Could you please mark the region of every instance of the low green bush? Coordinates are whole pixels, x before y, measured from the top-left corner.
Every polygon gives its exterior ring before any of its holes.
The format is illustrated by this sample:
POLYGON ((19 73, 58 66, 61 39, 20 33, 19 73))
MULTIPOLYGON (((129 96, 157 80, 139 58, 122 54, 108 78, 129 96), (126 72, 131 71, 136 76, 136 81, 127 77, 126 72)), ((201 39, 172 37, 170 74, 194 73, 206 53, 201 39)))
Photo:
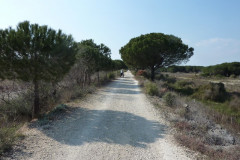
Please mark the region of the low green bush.
POLYGON ((65 112, 68 106, 64 104, 60 104, 58 105, 50 112, 54 114, 57 113, 65 112))
POLYGON ((165 78, 165 76, 167 77, 167 75, 166 75, 164 76, 163 74, 156 74, 155 76, 155 80, 164 80, 165 78))
POLYGON ((178 81, 175 83, 176 87, 181 88, 185 88, 183 87, 189 86, 193 84, 193 82, 183 81, 185 80, 182 80, 178 81))
POLYGON ((17 117, 31 117, 32 99, 33 98, 30 92, 28 93, 24 93, 20 96, 16 98, 6 102, 6 103, 1 104, 0 113, 4 114, 7 120, 12 121, 12 120, 16 120, 17 117))
POLYGON ((108 77, 111 81, 111 79, 115 79, 116 75, 112 72, 108 74, 108 77))
POLYGON ((158 88, 156 84, 152 82, 148 81, 150 82, 147 82, 144 86, 147 94, 153 96, 158 96, 158 92, 159 94, 158 89, 158 88))
POLYGON ((19 134, 18 134, 15 132, 19 129, 19 125, 14 125, 6 127, 1 127, 0 132, 0 155, 1 155, 5 152, 10 150, 12 147, 12 146, 16 140, 23 137, 23 135, 19 134))
POLYGON ((238 77, 234 74, 232 74, 231 73, 230 78, 236 78, 238 77))
POLYGON ((193 97, 203 100, 209 100, 217 102, 224 102, 228 97, 228 96, 223 83, 208 83, 210 84, 200 86, 197 91, 197 92, 194 93, 193 97))
POLYGON ((176 98, 176 96, 170 92, 167 92, 163 97, 164 101, 166 105, 171 107, 174 106, 176 98))
POLYGON ((192 82, 181 80, 179 81, 171 81, 174 83, 169 82, 171 83, 167 82, 166 84, 166 88, 167 87, 181 94, 189 96, 193 94, 195 90, 194 83, 192 82))
POLYGON ((53 120, 58 117, 56 116, 58 115, 62 115, 60 114, 64 113, 69 109, 67 105, 63 104, 60 104, 56 106, 56 108, 55 106, 53 110, 48 113, 43 114, 41 118, 39 118, 38 123, 41 127, 42 126, 45 125, 49 123, 49 120, 53 120))

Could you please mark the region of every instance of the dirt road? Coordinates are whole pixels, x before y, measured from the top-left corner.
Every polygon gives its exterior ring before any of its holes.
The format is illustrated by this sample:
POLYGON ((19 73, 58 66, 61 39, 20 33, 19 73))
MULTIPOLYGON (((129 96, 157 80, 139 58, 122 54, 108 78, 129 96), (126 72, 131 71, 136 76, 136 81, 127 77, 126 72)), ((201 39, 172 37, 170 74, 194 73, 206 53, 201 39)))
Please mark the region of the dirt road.
POLYGON ((175 160, 180 159, 190 159, 184 149, 180 147, 174 142, 167 125, 160 115, 149 102, 138 86, 137 81, 133 77, 130 72, 126 72, 125 78, 120 78, 111 83, 107 86, 97 91, 84 100, 77 102, 68 103, 75 108, 74 112, 69 114, 60 120, 53 122, 49 125, 33 128, 29 128, 26 132, 27 136, 22 144, 17 147, 21 149, 16 149, 12 157, 7 159, 22 159, 67 160, 65 159, 74 160, 116 160, 121 159, 125 160, 130 159, 147 159, 151 160, 158 159, 171 159, 175 160))

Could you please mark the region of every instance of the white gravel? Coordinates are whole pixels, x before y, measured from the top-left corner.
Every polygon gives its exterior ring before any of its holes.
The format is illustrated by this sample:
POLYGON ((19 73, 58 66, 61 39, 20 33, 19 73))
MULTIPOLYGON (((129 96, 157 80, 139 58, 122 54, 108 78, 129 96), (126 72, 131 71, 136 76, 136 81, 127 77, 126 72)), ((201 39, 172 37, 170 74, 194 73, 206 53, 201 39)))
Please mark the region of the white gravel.
POLYGON ((147 159, 151 160, 168 159, 176 160, 181 159, 185 160, 189 159, 194 159, 192 155, 190 158, 185 149, 177 145, 168 131, 169 129, 166 122, 150 103, 139 87, 137 82, 133 77, 131 73, 127 72, 124 78, 120 78, 99 90, 95 93, 78 102, 68 103, 75 108, 74 112, 62 119, 45 126, 34 128, 29 128, 25 129, 26 138, 22 143, 16 147, 13 155, 4 159, 23 159, 66 160, 110 160, 147 159))

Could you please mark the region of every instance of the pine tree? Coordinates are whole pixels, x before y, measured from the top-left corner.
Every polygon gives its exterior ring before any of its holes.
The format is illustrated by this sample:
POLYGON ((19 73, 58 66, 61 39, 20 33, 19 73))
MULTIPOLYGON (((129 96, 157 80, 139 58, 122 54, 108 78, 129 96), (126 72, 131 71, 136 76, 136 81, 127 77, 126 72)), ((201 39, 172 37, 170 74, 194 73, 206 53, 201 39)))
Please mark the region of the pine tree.
POLYGON ((73 39, 71 35, 66 35, 60 30, 56 31, 52 29, 47 26, 40 26, 37 24, 31 24, 27 21, 23 21, 25 22, 19 23, 16 29, 9 28, 4 30, 0 30, 0 73, 1 78, 10 78, 15 77, 15 78, 34 83, 34 105, 32 111, 32 116, 35 117, 39 112, 39 81, 56 82, 62 79, 64 75, 68 72, 72 65, 74 64, 76 51, 76 44, 73 39))

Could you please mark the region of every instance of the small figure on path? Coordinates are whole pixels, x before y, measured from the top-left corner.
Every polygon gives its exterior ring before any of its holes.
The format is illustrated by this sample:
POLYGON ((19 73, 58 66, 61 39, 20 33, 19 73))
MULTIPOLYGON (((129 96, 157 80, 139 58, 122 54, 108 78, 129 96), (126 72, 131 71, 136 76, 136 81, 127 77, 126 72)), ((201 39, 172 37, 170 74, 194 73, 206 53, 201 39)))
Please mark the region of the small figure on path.
POLYGON ((122 68, 120 72, 120 77, 124 77, 124 73, 122 68))

